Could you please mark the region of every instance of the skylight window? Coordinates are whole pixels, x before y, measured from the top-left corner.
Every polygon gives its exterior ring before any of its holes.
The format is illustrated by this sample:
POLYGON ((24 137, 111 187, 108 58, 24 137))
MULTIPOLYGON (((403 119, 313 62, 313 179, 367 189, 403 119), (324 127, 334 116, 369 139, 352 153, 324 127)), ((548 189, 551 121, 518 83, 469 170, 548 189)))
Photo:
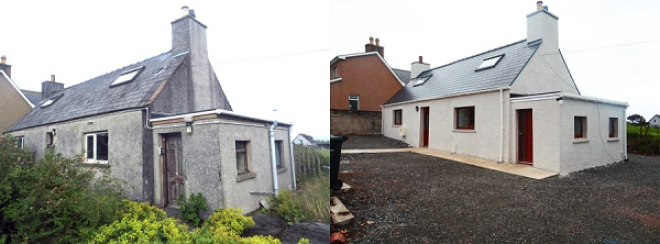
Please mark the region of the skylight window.
POLYGON ((423 77, 417 78, 412 80, 412 82, 415 82, 413 86, 414 87, 416 87, 424 84, 431 76, 425 76, 427 77, 423 77))
POLYGON ((140 67, 133 69, 127 71, 122 73, 120 77, 115 80, 111 85, 111 87, 114 86, 130 82, 134 80, 142 70, 143 70, 144 66, 140 66, 140 67))
POLYGON ((42 103, 40 107, 43 108, 47 107, 51 105, 63 96, 63 94, 57 96, 49 98, 42 103))
POLYGON ((481 64, 475 71, 477 71, 494 67, 496 66, 504 55, 504 54, 488 58, 483 60, 483 61, 481 64))

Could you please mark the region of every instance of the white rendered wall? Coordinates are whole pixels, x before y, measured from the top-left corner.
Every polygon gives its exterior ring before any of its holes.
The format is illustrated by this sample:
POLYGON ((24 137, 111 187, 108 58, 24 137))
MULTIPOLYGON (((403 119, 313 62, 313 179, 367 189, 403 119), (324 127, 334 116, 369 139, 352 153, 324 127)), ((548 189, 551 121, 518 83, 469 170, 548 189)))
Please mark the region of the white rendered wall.
POLYGON ((511 122, 508 128, 508 148, 507 155, 508 163, 517 164, 518 160, 518 131, 517 110, 528 109, 532 109, 533 151, 533 167, 558 172, 560 168, 559 145, 559 140, 560 128, 557 119, 560 115, 560 104, 554 99, 546 99, 548 100, 512 102, 510 111, 511 115, 511 122))

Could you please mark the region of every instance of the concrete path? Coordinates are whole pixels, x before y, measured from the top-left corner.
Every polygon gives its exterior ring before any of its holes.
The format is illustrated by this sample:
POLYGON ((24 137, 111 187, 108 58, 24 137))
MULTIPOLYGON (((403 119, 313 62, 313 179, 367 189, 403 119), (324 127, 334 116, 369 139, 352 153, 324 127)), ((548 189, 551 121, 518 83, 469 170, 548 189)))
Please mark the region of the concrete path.
POLYGON ((382 153, 388 153, 411 152, 436 157, 442 158, 462 163, 480 167, 510 174, 535 179, 543 179, 558 175, 558 173, 551 171, 535 168, 531 166, 518 164, 498 163, 495 161, 485 159, 471 156, 451 153, 427 148, 395 148, 391 149, 352 149, 342 150, 342 154, 382 153))

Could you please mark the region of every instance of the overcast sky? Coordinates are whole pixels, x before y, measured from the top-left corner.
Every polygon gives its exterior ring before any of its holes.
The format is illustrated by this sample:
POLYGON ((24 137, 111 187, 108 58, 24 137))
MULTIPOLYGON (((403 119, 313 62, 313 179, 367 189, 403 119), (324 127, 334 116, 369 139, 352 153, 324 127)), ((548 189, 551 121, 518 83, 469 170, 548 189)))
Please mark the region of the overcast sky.
POLYGON ((329 89, 327 78, 329 14, 327 1, 284 0, 279 1, 50 1, 4 1, 0 6, 0 55, 7 55, 7 63, 12 65, 12 78, 21 89, 41 91, 41 82, 50 79, 50 74, 55 74, 57 81, 68 87, 125 66, 171 50, 171 21, 183 16, 181 6, 186 5, 195 10, 198 19, 208 27, 207 31, 209 59, 235 112, 268 119, 274 117, 272 110, 277 109, 277 119, 281 121, 294 123, 293 136, 304 132, 320 138, 329 135, 329 89))
MULTIPOLYGON (((410 64, 420 56, 433 68, 526 38, 526 15, 536 10, 536 0, 508 0, 434 1, 430 0, 382 1, 332 0, 330 4, 330 52, 327 58, 328 63, 336 55, 364 52, 364 44, 368 43, 369 36, 380 38, 380 44, 385 47, 385 59, 392 67, 410 70, 410 64)), ((660 32, 660 1, 590 0, 583 1, 547 0, 543 3, 549 7, 549 11, 559 17, 559 45, 571 73, 582 95, 626 102, 630 105, 627 115, 638 113, 649 119, 655 114, 660 114, 660 32)))

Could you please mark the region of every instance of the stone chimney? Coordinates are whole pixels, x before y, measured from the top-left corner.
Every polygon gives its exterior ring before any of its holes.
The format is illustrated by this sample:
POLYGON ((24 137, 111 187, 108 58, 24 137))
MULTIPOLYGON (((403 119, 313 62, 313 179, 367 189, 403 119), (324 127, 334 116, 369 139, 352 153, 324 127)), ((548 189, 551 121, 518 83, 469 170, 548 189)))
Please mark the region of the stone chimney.
POLYGON ((194 10, 190 9, 186 6, 182 7, 183 12, 184 10, 185 15, 176 20, 171 22, 172 30, 172 54, 175 55, 188 52, 194 66, 199 64, 206 65, 208 60, 208 56, 206 32, 207 26, 197 20, 194 10))
POLYGON ((6 56, 2 55, 0 58, 1 60, 0 65, 0 69, 4 71, 10 79, 11 77, 11 65, 6 64, 6 56))
POLYGON ((380 42, 379 38, 376 38, 375 40, 376 42, 374 46, 374 38, 372 37, 369 38, 369 43, 367 44, 365 44, 365 52, 372 52, 377 51, 380 55, 380 56, 384 58, 384 47, 380 46, 379 43, 380 42))
POLYGON ((555 15, 549 12, 547 6, 543 6, 543 1, 537 1, 536 11, 527 15, 527 43, 534 43, 540 39, 543 41, 544 45, 549 45, 558 48, 558 17, 555 15))
POLYGON ((42 93, 41 91, 42 96, 42 100, 46 99, 54 93, 56 92, 64 89, 64 84, 55 81, 55 75, 51 75, 51 80, 42 82, 42 93))
POLYGON ((418 61, 411 63, 411 69, 410 78, 413 79, 417 77, 418 75, 427 70, 429 70, 430 66, 430 64, 424 63, 423 60, 423 56, 419 56, 419 57, 418 61))

